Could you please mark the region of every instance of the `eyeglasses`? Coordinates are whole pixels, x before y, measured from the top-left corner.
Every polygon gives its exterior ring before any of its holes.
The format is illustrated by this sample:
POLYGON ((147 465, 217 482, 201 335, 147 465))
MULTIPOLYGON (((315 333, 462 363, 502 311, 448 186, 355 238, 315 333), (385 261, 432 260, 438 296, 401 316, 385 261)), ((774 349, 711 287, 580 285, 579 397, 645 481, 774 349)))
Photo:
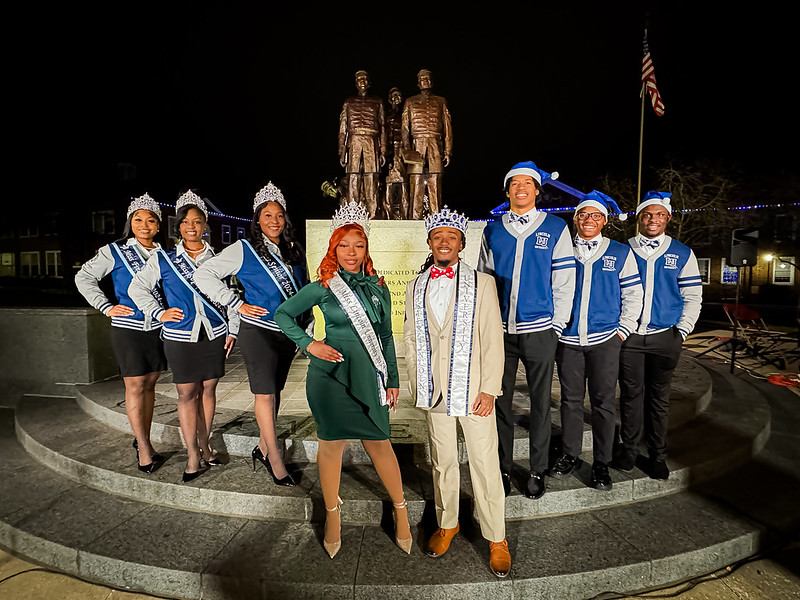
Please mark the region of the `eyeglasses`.
POLYGON ((577 214, 577 218, 579 221, 583 221, 587 219, 587 218, 591 218, 595 221, 599 221, 605 217, 601 212, 592 212, 590 213, 582 212, 577 214))

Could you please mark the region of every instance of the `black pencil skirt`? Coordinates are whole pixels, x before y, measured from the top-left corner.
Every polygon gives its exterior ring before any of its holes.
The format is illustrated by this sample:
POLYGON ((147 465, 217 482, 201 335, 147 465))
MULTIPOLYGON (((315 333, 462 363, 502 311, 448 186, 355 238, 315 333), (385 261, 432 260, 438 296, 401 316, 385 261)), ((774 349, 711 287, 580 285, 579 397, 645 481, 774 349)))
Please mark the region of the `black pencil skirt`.
POLYGON ((193 383, 221 378, 225 373, 225 335, 210 340, 204 337, 196 342, 181 342, 169 340, 164 340, 164 350, 171 370, 173 374, 173 383, 193 383))
POLYGON ((278 394, 284 387, 291 364, 297 349, 295 344, 279 331, 274 331, 242 322, 239 331, 238 341, 245 363, 248 375, 250 389, 253 394, 278 394))
POLYGON ((113 353, 118 364, 122 377, 136 377, 143 376, 149 373, 162 371, 167 368, 167 359, 165 355, 163 343, 160 337, 160 330, 146 331, 128 329, 120 327, 111 327, 110 339, 113 353))

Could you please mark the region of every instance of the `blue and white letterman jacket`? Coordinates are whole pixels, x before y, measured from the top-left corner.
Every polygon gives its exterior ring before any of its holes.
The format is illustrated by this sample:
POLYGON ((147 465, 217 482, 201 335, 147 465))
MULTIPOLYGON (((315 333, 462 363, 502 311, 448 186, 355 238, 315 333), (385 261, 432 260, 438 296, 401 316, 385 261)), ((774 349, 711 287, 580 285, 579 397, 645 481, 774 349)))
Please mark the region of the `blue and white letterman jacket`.
POLYGON ((598 235, 599 245, 592 256, 586 260, 576 249, 576 287, 571 319, 562 333, 560 341, 566 344, 585 346, 599 344, 618 334, 624 339, 636 329, 642 309, 643 291, 635 257, 629 246, 598 235))
POLYGON ((214 301, 227 306, 236 311, 245 303, 264 307, 269 313, 259 318, 240 315, 242 320, 255 326, 275 331, 281 330, 273 319, 273 313, 282 302, 292 296, 309 282, 305 265, 287 265, 283 261, 278 247, 268 240, 264 240, 272 256, 268 263, 261 259, 249 241, 238 240, 202 264, 195 273, 194 279, 201 291, 214 301), (242 299, 222 281, 234 273, 243 287, 245 299, 242 299))
MULTIPOLYGON (((162 328, 162 323, 152 318, 150 314, 142 312, 128 295, 129 286, 136 272, 142 269, 151 255, 161 248, 156 242, 154 250, 145 248, 131 236, 122 247, 115 242, 101 247, 93 258, 83 264, 75 276, 75 283, 78 290, 92 307, 106 314, 118 303, 134 310, 134 314, 130 316, 111 316, 112 326, 141 331, 150 331, 162 328), (117 302, 109 300, 100 287, 99 282, 110 273, 117 302)), ((158 299, 154 297, 152 287, 149 296, 158 304, 158 299)), ((160 296, 159 290, 155 290, 157 296, 160 296)))
POLYGON ((488 223, 484 230, 477 270, 491 274, 495 278, 505 332, 513 334, 529 333, 553 328, 559 337, 570 317, 575 285, 575 262, 570 234, 566 222, 557 217, 540 211, 532 210, 527 213, 532 219, 527 228, 520 234, 510 222, 508 214, 493 222, 488 223))
POLYGON ((167 252, 161 251, 153 253, 146 265, 132 280, 129 290, 130 297, 145 314, 149 314, 158 321, 167 308, 177 307, 183 311, 183 318, 179 322, 163 322, 162 337, 166 340, 184 342, 198 342, 202 327, 208 339, 229 335, 236 338, 239 328, 239 316, 236 310, 215 305, 196 288, 193 279, 197 266, 214 256, 214 250, 206 243, 203 252, 193 260, 186 251, 181 241, 174 250, 167 252), (163 288, 167 307, 162 307, 152 300, 145 291, 160 282, 163 288), (227 321, 223 314, 227 312, 227 321))
POLYGON ((644 290, 643 308, 636 333, 642 335, 658 333, 676 326, 684 339, 692 332, 699 316, 702 303, 702 283, 696 257, 691 249, 670 237, 665 235, 656 251, 649 257, 646 250, 640 246, 636 237, 628 240, 636 259, 644 290))

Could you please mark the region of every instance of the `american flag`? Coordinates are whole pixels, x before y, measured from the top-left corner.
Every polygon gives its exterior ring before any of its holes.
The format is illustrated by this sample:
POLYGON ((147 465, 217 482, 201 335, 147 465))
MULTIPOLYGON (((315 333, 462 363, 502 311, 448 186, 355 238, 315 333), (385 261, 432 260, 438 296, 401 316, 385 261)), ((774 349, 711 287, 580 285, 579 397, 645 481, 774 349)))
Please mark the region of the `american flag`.
POLYGON ((647 40, 647 33, 645 29, 645 34, 643 47, 642 76, 643 88, 645 88, 649 94, 654 111, 657 116, 663 116, 665 108, 656 84, 653 64, 647 40))

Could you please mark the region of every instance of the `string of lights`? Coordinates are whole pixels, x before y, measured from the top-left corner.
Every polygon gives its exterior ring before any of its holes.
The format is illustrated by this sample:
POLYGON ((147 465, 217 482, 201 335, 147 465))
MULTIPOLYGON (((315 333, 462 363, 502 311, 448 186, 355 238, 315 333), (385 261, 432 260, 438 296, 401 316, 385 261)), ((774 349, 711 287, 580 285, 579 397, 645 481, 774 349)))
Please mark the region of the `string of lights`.
MULTIPOLYGON (((251 222, 252 218, 244 218, 236 216, 223 214, 218 212, 209 211, 209 216, 213 216, 224 217, 230 219, 246 222, 251 222)), ((175 205, 161 202, 156 202, 161 206, 170 208, 175 209, 175 205)))
MULTIPOLYGON (((757 210, 775 208, 783 208, 800 206, 800 202, 795 202, 791 203, 782 203, 768 204, 748 205, 728 207, 724 210, 735 210, 739 211, 748 210, 757 210)), ((576 208, 577 206, 557 207, 549 208, 545 207, 536 209, 542 212, 573 212, 576 208)), ((673 213, 683 213, 704 212, 708 210, 715 211, 723 209, 711 208, 681 209, 673 208, 673 213)), ((499 207, 490 212, 494 215, 501 215, 509 212, 505 208, 504 204, 502 209, 499 207)), ((634 211, 621 214, 635 215, 634 211)))

